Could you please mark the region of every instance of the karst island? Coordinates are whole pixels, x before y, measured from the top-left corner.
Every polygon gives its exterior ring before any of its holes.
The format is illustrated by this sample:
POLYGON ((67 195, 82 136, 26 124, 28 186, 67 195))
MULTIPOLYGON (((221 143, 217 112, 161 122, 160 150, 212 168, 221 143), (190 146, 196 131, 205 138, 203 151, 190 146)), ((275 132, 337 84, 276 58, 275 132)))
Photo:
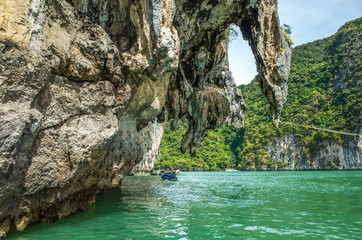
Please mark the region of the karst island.
POLYGON ((361 128, 362 92, 362 34, 361 2, 357 0, 334 1, 236 0, 0 0, 0 239, 216 239, 357 239, 361 236, 362 148, 361 128))

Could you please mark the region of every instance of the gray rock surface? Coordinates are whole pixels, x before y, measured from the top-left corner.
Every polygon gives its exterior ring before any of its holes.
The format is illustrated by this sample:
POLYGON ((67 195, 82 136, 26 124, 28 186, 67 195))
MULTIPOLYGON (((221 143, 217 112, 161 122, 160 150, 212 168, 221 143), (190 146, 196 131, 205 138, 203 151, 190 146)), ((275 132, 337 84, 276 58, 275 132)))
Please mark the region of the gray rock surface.
POLYGON ((292 135, 288 135, 286 136, 278 137, 276 141, 270 142, 268 149, 268 154, 275 163, 275 169, 269 169, 265 165, 263 170, 274 170, 276 169, 283 170, 358 170, 362 169, 362 139, 359 137, 347 137, 343 138, 343 142, 339 142, 331 140, 325 140, 319 143, 315 148, 310 157, 303 152, 303 143, 301 143, 292 135))
POLYGON ((233 22, 241 27, 244 38, 248 40, 255 56, 262 89, 271 105, 274 125, 278 125, 280 112, 285 101, 287 88, 286 83, 289 71, 290 47, 286 45, 279 26, 276 0, 270 0, 166 0, 96 0, 13 0, 0 2, 0 215, 0 236, 4 236, 10 229, 23 230, 29 223, 51 221, 82 211, 94 203, 95 195, 101 190, 119 187, 123 178, 144 156, 142 129, 168 111, 175 121, 185 116, 189 119, 189 130, 182 143, 182 151, 190 150, 192 154, 196 153, 207 130, 216 128, 227 122, 237 127, 242 127, 245 105, 229 74, 227 60, 227 35, 224 30, 233 22))
POLYGON ((155 122, 150 122, 147 127, 143 128, 141 132, 144 155, 140 163, 135 166, 132 171, 134 173, 149 173, 153 170, 156 160, 160 159, 161 155, 160 150, 160 146, 164 130, 164 123, 158 123, 156 118, 155 122))

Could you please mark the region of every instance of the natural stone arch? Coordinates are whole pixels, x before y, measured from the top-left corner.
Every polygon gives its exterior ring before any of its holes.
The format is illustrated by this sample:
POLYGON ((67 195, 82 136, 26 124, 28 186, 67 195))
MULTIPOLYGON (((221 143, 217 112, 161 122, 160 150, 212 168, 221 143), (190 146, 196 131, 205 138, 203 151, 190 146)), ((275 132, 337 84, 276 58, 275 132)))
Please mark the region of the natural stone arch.
POLYGON ((245 105, 229 74, 226 55, 228 46, 224 30, 229 24, 234 23, 240 26, 244 37, 248 40, 256 59, 262 90, 270 103, 274 125, 278 124, 280 112, 285 101, 287 87, 286 83, 289 70, 290 50, 280 31, 275 0, 121 0, 15 0, 0 2, 0 77, 0 197, 0 237, 13 228, 21 231, 30 223, 41 221, 54 221, 71 214, 84 210, 94 203, 95 195, 101 190, 119 187, 124 176, 143 158, 142 130, 151 120, 161 119, 166 109, 175 120, 185 116, 189 119, 189 130, 182 143, 182 152, 189 148, 192 154, 196 153, 207 130, 216 128, 225 122, 242 127, 245 105))
POLYGON ((225 1, 221 2, 213 1, 199 1, 196 9, 192 6, 191 1, 183 1, 184 5, 179 5, 178 11, 184 14, 175 14, 175 25, 178 31, 181 46, 179 68, 175 79, 170 85, 168 109, 176 123, 181 116, 187 116, 189 120, 189 129, 183 141, 181 149, 183 153, 190 147, 191 154, 195 155, 207 130, 216 128, 225 122, 238 127, 243 126, 244 114, 246 107, 241 95, 236 88, 229 71, 227 55, 228 45, 228 40, 224 30, 233 23, 240 27, 244 39, 248 41, 256 60, 260 85, 270 105, 274 125, 278 126, 282 107, 286 100, 287 90, 287 80, 289 72, 291 53, 291 48, 285 41, 279 25, 276 1, 225 1), (188 19, 197 19, 189 22, 188 19))

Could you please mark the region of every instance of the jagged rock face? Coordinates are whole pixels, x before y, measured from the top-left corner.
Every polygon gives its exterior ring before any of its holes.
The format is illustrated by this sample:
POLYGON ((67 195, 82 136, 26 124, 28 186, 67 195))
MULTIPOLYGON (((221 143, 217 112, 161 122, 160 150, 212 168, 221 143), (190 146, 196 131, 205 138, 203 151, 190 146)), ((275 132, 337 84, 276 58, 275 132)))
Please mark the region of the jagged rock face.
POLYGON ((358 170, 362 169, 362 141, 361 137, 345 137, 342 142, 330 140, 325 140, 320 142, 310 156, 307 156, 303 151, 303 145, 297 138, 292 135, 287 135, 276 138, 277 139, 270 142, 268 148, 268 155, 274 162, 274 168, 272 169, 265 165, 259 170, 339 170, 358 170))
POLYGON ((138 173, 149 173, 153 170, 154 166, 156 160, 160 159, 161 155, 160 150, 160 146, 164 130, 164 123, 158 123, 157 119, 153 122, 148 123, 148 126, 141 130, 142 141, 144 153, 143 157, 141 162, 136 165, 131 172, 138 173))
POLYGON ((286 83, 289 70, 290 50, 280 32, 275 0, 225 0, 193 1, 140 0, 136 1, 122 0, 6 0, 0 2, 0 201, 0 237, 13 228, 21 231, 30 223, 40 221, 53 221, 85 209, 93 203, 95 194, 101 190, 120 186, 122 178, 142 159, 143 154, 141 130, 157 117, 162 120, 166 109, 175 120, 185 116, 189 118, 189 130, 182 144, 182 152, 188 148, 195 154, 207 130, 215 128, 226 122, 238 127, 243 126, 243 113, 245 105, 228 71, 226 27, 233 23, 240 26, 255 55, 262 88, 270 103, 275 125, 286 97, 286 83))

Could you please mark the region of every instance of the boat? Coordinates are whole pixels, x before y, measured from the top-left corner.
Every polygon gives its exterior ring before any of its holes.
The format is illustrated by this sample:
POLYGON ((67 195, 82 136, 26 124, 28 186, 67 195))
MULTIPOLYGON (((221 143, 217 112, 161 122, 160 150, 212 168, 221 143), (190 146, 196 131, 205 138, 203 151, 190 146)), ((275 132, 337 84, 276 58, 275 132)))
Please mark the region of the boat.
POLYGON ((161 174, 161 177, 163 180, 176 181, 179 179, 176 177, 172 177, 171 175, 167 174, 161 174))

